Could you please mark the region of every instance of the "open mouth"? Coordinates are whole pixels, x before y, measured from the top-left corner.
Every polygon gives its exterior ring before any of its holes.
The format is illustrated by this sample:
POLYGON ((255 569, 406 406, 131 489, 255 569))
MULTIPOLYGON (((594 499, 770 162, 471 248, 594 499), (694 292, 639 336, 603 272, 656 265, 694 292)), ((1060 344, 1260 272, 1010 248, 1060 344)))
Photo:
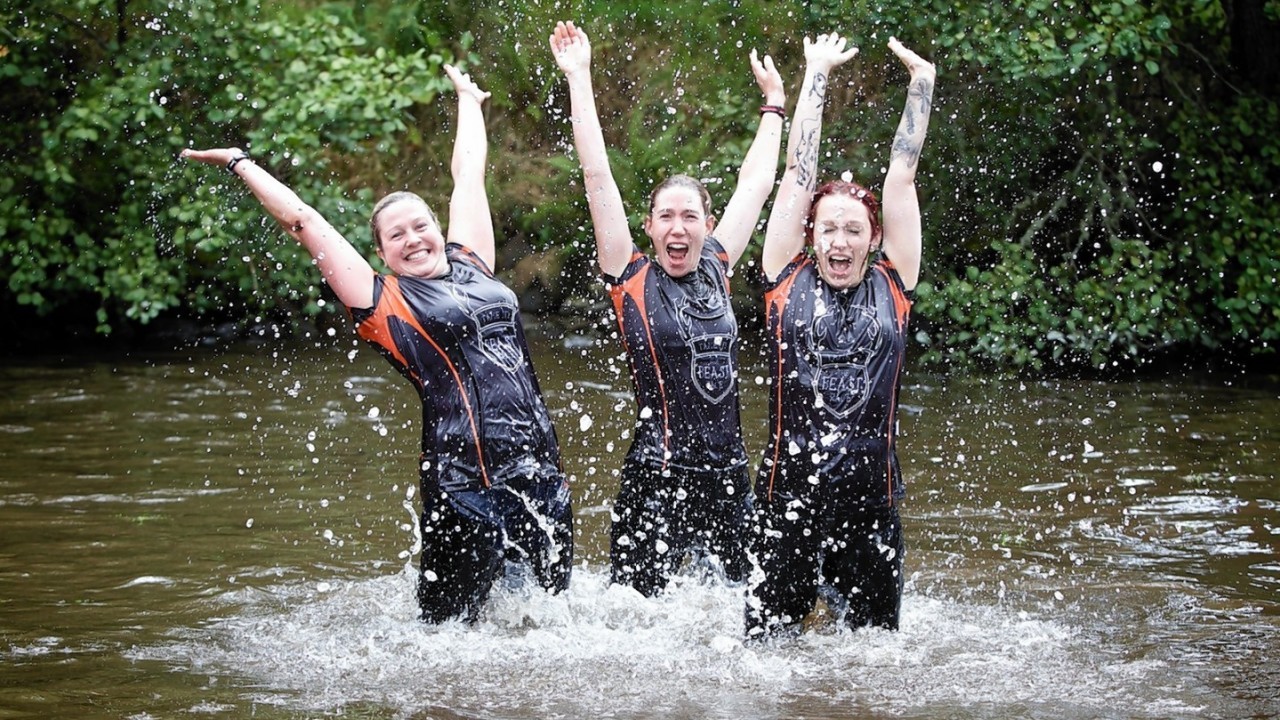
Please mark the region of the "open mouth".
POLYGON ((682 262, 687 258, 689 251, 689 245, 685 243, 672 242, 667 244, 666 251, 669 258, 674 262, 682 262))
POLYGON ((425 259, 430 255, 429 251, 425 249, 421 249, 413 252, 405 256, 405 260, 409 262, 414 262, 425 259))
POLYGON ((842 275, 850 273, 853 268, 853 258, 846 256, 829 256, 827 262, 833 273, 842 275))

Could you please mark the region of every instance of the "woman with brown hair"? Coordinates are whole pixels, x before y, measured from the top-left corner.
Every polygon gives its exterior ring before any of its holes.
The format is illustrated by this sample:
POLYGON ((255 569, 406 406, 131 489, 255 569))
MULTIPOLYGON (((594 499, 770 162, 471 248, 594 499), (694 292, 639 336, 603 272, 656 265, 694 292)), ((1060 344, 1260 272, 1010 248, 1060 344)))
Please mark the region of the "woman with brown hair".
POLYGON ((712 213, 711 197, 701 182, 687 175, 670 176, 653 190, 642 229, 652 244, 651 255, 636 245, 610 166, 591 81, 591 45, 585 32, 570 22, 560 22, 549 39, 551 49, 568 82, 575 147, 582 167, 600 270, 609 291, 632 376, 637 407, 635 435, 623 466, 620 491, 613 509, 610 554, 613 580, 651 596, 661 591, 688 554, 717 559, 729 581, 745 579, 745 531, 751 510, 747 459, 742 439, 738 392, 738 328, 730 302, 729 279, 752 236, 776 176, 785 98, 781 79, 768 55, 761 61, 751 52, 751 68, 764 97, 757 133, 741 167, 737 186, 719 221, 712 213))

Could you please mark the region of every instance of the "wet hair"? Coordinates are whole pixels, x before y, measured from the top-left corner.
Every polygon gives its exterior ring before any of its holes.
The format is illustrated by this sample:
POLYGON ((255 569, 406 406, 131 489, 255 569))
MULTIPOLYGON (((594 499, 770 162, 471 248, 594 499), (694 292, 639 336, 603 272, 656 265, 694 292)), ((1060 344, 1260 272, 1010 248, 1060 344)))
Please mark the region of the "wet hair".
POLYGON ((710 195, 703 183, 689 175, 677 174, 668 177, 653 188, 650 196, 649 213, 653 212, 658 195, 663 191, 670 188, 681 187, 693 190, 697 193, 700 199, 704 213, 707 217, 711 217, 711 200, 710 195))
POLYGON ((438 219, 426 201, 417 194, 406 191, 397 191, 389 194, 380 199, 375 205, 370 218, 371 227, 376 247, 381 249, 382 243, 378 221, 380 214, 389 206, 401 201, 415 201, 422 204, 434 224, 439 225, 438 219))
POLYGON ((840 180, 834 180, 821 185, 814 193, 805 224, 805 237, 807 244, 812 245, 814 228, 819 201, 829 196, 845 194, 853 198, 866 207, 871 227, 871 238, 882 238, 882 227, 880 213, 880 204, 874 193, 855 182, 840 180))

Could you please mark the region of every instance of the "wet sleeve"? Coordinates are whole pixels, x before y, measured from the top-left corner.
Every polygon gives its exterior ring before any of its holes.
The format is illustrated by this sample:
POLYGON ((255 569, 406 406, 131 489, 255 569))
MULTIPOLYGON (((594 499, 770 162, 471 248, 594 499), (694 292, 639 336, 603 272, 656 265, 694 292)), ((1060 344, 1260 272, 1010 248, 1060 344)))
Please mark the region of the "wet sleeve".
POLYGON ((452 262, 464 262, 474 267, 490 278, 494 278, 494 272, 482 258, 468 247, 464 245, 456 243, 451 243, 446 246, 446 254, 448 259, 452 262))
POLYGON ((771 291, 786 283, 791 276, 795 274, 806 261, 808 257, 807 251, 802 250, 786 265, 775 280, 770 281, 761 269, 760 275, 764 288, 766 292, 771 291))
POLYGON ((915 296, 915 290, 906 290, 905 285, 901 277, 896 268, 889 259, 885 257, 881 257, 876 263, 882 266, 897 295, 901 296, 908 302, 908 308, 914 304, 915 296))
POLYGON ((717 239, 713 236, 708 236, 705 240, 703 253, 705 257, 708 253, 719 262, 722 268, 727 274, 731 269, 728 253, 717 239))
POLYGON ((615 287, 621 285, 626 281, 637 274, 643 265, 649 261, 637 246, 633 244, 632 255, 627 265, 624 269, 621 275, 615 277, 602 272, 600 274, 601 279, 610 287, 615 287))
POLYGON ((360 308, 348 306, 346 308, 357 328, 372 316, 381 299, 383 293, 385 282, 384 276, 380 275, 376 275, 374 284, 372 305, 365 308, 360 308))

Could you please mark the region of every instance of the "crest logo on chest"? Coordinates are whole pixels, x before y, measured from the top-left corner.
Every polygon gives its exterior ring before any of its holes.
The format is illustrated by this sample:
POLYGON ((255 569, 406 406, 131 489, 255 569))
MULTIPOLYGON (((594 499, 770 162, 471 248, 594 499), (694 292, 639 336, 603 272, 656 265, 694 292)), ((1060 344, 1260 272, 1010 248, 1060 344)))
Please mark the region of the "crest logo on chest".
POLYGON ((725 399, 733 388, 735 379, 732 358, 733 345, 736 334, 736 322, 723 297, 714 291, 685 295, 677 302, 675 315, 690 351, 690 372, 692 381, 699 394, 713 404, 725 399))
POLYGON ((869 364, 876 354, 882 341, 880 324, 870 308, 853 305, 848 307, 826 307, 815 316, 810 327, 809 347, 814 366, 813 386, 816 399, 825 410, 843 420, 862 408, 869 398, 870 386, 869 364))

